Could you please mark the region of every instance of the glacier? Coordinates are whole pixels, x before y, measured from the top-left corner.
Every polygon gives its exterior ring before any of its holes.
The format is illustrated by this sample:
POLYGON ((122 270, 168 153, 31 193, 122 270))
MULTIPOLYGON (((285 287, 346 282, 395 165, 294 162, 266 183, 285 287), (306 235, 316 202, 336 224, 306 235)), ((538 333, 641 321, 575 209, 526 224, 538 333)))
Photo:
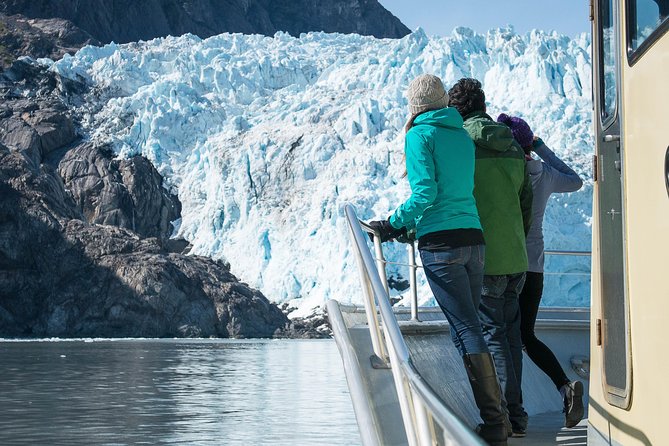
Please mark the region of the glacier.
MULTIPOLYGON (((461 77, 475 77, 483 82, 491 117, 501 112, 522 116, 555 152, 584 177, 585 187, 577 193, 554 195, 547 208, 544 227, 547 249, 590 250, 592 197, 591 159, 593 152, 590 39, 586 34, 574 38, 535 30, 522 36, 509 27, 478 34, 468 28, 456 28, 449 37, 430 37, 420 29, 401 39, 381 39, 357 35, 310 33, 294 37, 281 32, 273 36, 223 34, 204 39, 189 34, 121 45, 89 46, 58 61, 38 60, 63 77, 85 81, 91 88, 75 104, 84 138, 103 144, 111 144, 119 158, 144 154, 155 166, 182 203, 182 218, 174 223, 174 237, 186 238, 192 245, 191 253, 226 260, 238 278, 263 292, 271 301, 297 308, 290 316, 305 316, 320 310, 329 297, 345 303, 362 303, 362 295, 343 210, 344 203, 352 203, 363 220, 386 218, 411 192, 403 175, 403 126, 407 116, 406 87, 414 77, 425 72, 441 76, 447 89, 461 77)), ((544 305, 589 306, 589 258, 549 257, 544 305)), ((389 262, 406 263, 406 245, 395 243, 384 246, 389 262)), ((387 271, 397 284, 408 280, 407 268, 391 264, 387 271)), ((420 303, 435 303, 420 273, 420 303)), ((391 293, 406 305, 408 293, 400 288, 391 293)))

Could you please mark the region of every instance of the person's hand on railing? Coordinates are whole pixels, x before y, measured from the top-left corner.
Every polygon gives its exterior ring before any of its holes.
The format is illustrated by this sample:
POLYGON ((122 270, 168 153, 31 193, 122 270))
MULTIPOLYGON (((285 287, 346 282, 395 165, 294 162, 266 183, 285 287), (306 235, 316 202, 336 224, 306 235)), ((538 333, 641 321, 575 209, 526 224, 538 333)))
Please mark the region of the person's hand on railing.
MULTIPOLYGON (((395 239, 401 236, 406 236, 407 233, 406 228, 396 229, 392 226, 388 220, 381 221, 371 221, 367 224, 376 232, 379 233, 381 242, 385 242, 390 240, 395 239)), ((371 233, 367 233, 372 241, 373 241, 373 236, 371 233)))
POLYGON ((396 238, 396 241, 403 243, 411 244, 412 243, 416 240, 416 230, 414 227, 413 229, 405 231, 406 232, 396 238))

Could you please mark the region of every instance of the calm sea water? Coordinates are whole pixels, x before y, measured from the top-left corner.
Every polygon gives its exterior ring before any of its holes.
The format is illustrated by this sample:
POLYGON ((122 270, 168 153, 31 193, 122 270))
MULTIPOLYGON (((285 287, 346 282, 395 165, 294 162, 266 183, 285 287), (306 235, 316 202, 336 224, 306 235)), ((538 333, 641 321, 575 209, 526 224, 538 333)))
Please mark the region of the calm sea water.
POLYGON ((0 445, 164 445, 357 445, 361 443, 337 347, 332 340, 106 340, 82 341, 38 341, 22 342, 0 341, 0 445))

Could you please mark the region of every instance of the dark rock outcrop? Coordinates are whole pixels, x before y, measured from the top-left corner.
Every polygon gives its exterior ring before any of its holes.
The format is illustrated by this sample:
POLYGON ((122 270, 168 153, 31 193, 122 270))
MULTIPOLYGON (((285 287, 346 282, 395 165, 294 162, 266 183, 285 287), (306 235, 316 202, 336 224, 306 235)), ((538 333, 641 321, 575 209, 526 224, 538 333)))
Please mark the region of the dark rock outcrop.
MULTIPOLYGON (((276 337, 299 339, 315 339, 332 338, 333 334, 328 317, 326 307, 322 307, 309 316, 305 317, 294 317, 290 319, 290 324, 283 330, 276 335, 276 337)), ((287 316, 296 309, 288 307, 286 303, 280 307, 287 316)))
POLYGON ((62 100, 72 88, 81 88, 29 64, 20 63, 0 77, 0 249, 0 336, 54 336, 69 337, 92 336, 126 337, 205 336, 234 337, 268 337, 288 327, 288 320, 279 308, 272 304, 259 292, 238 281, 230 272, 228 265, 214 260, 172 252, 167 240, 170 219, 178 216, 180 203, 162 187, 162 179, 148 161, 140 157, 122 161, 114 160, 106 150, 79 141, 75 131, 76 124, 62 100))
POLYGON ((0 68, 8 68, 18 56, 29 56, 33 58, 47 57, 55 60, 59 59, 66 53, 73 54, 82 47, 89 44, 97 45, 100 43, 89 34, 76 26, 68 20, 58 18, 36 19, 29 19, 19 15, 9 16, 0 13, 0 68))
POLYGON ((316 31, 350 33, 395 38, 403 37, 411 31, 375 0, 334 0, 330 1, 296 0, 287 1, 265 0, 17 0, 5 0, 0 5, 0 12, 7 15, 20 14, 31 19, 44 19, 59 18, 68 20, 100 41, 124 43, 169 35, 195 34, 203 38, 226 32, 254 33, 272 35, 279 31, 284 31, 296 36, 303 32, 316 31))
POLYGON ((59 163, 58 170, 79 209, 89 223, 109 225, 129 229, 143 237, 156 237, 167 240, 172 232, 171 222, 180 217, 181 205, 177 198, 169 193, 162 185, 162 178, 150 162, 145 158, 140 156, 118 160, 114 159, 111 149, 94 147, 90 144, 82 144, 74 150, 69 150, 59 163))

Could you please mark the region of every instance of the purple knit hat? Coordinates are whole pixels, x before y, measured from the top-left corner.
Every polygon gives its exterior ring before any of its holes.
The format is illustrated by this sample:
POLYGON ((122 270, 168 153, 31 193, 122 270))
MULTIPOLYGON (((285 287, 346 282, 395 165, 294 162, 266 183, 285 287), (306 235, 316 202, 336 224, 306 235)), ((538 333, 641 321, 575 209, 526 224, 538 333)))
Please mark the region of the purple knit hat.
POLYGON ((503 113, 498 116, 497 121, 498 122, 506 124, 510 128, 515 139, 522 148, 531 147, 534 139, 534 135, 530 127, 522 118, 509 116, 503 113))

